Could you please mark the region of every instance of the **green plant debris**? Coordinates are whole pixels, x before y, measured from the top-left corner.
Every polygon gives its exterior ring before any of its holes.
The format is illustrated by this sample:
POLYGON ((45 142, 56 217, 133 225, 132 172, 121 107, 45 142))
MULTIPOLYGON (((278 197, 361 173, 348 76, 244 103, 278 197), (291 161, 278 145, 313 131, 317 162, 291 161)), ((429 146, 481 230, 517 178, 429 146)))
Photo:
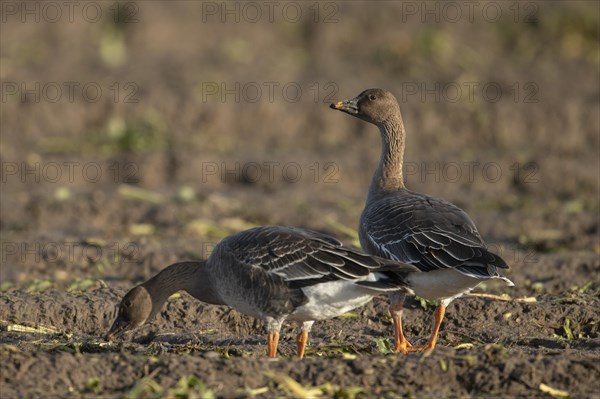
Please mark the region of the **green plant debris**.
POLYGON ((389 339, 385 338, 378 338, 374 340, 374 341, 377 347, 380 352, 385 354, 393 352, 392 347, 391 341, 389 339))
POLYGON ((484 293, 467 293, 466 296, 482 298, 503 301, 509 301, 525 303, 537 303, 537 297, 529 297, 513 298, 506 294, 497 295, 484 293))
POLYGON ((228 230, 223 228, 219 225, 210 220, 206 219, 197 219, 191 221, 186 224, 185 229, 186 233, 200 237, 213 238, 219 239, 229 234, 228 230))
POLYGON ((346 387, 340 387, 336 385, 330 383, 326 383, 318 387, 321 391, 324 396, 327 397, 341 399, 354 399, 359 393, 364 393, 364 388, 356 386, 346 387))
POLYGON ((210 389, 196 376, 182 376, 175 387, 168 392, 168 397, 181 398, 192 398, 213 399, 216 397, 214 392, 210 389))
POLYGON ((160 398, 162 391, 162 387, 156 382, 150 378, 144 377, 137 382, 132 389, 123 396, 123 399, 131 399, 154 398, 160 398))
POLYGON ((52 281, 48 280, 42 280, 34 279, 29 285, 26 289, 27 292, 42 292, 47 290, 53 287, 54 283, 52 281))
MULTIPOLYGON (((120 260, 119 255, 115 253, 111 259, 103 258, 98 262, 93 263, 93 266, 95 274, 100 276, 105 274, 105 270, 112 264, 117 264, 120 260)), ((98 283, 105 289, 108 285, 101 279, 97 279, 98 283)))
POLYGON ((133 224, 129 226, 129 233, 136 236, 148 236, 154 234, 155 230, 155 229, 154 225, 147 223, 139 223, 137 224, 133 224))
POLYGON ((357 318, 359 317, 357 313, 353 312, 347 312, 343 314, 338 317, 345 318, 357 318))
MULTIPOLYGON (((116 117, 112 118, 104 130, 89 135, 86 144, 96 147, 96 151, 100 151, 108 155, 112 155, 122 153, 145 153, 157 150, 163 150, 167 148, 168 144, 165 125, 160 114, 154 111, 150 110, 142 117, 126 120, 116 117)), ((122 90, 125 95, 129 96, 128 100, 134 100, 137 94, 135 86, 126 87, 123 85, 122 90)))
POLYGON ((475 366, 477 363, 477 356, 473 355, 467 355, 463 356, 457 356, 456 358, 457 360, 461 360, 467 363, 468 366, 471 367, 475 366))
POLYGON ((540 383, 539 388, 540 391, 549 394, 555 398, 560 399, 569 399, 570 397, 569 393, 567 391, 554 388, 547 385, 543 383, 540 383))
POLYGON ((541 282, 536 282, 531 285, 531 288, 536 291, 544 291, 545 289, 545 287, 543 283, 541 282))
POLYGON ((28 333, 33 333, 51 335, 56 335, 61 333, 57 328, 43 326, 31 327, 17 324, 7 325, 6 330, 8 331, 28 333))
POLYGON ((163 203, 164 199, 162 195, 158 193, 138 187, 126 184, 121 184, 118 189, 119 195, 127 199, 136 200, 147 202, 155 204, 159 204, 163 203))
POLYGON ((107 27, 102 30, 103 34, 101 35, 99 52, 101 60, 108 65, 113 67, 121 65, 126 60, 127 50, 123 32, 112 25, 107 27))
POLYGON ((124 399, 157 399, 161 398, 170 399, 214 399, 216 396, 213 390, 206 386, 197 376, 182 376, 174 386, 167 389, 150 377, 145 377, 138 381, 130 391, 123 396, 124 399))
POLYGON ((89 377, 84 387, 84 392, 93 393, 95 393, 100 384, 100 379, 97 377, 89 377))
POLYGON ((445 360, 446 359, 440 359, 440 367, 442 371, 446 372, 448 370, 448 366, 445 360))
POLYGON ((555 304, 586 304, 588 301, 584 298, 582 298, 577 295, 570 295, 568 296, 562 297, 554 299, 551 300, 550 303, 555 304))
POLYGON ((244 230, 256 227, 256 224, 247 221, 241 218, 231 217, 221 219, 219 223, 223 228, 228 229, 230 233, 235 232, 240 230, 244 230))
POLYGON ((575 291, 580 294, 584 294, 587 291, 593 288, 594 284, 594 282, 590 280, 591 281, 587 281, 584 285, 580 287, 576 286, 571 287, 571 291, 575 291))
POLYGON ((431 309, 435 309, 437 307, 437 303, 438 302, 429 300, 416 296, 415 297, 418 301, 420 305, 423 310, 427 311, 431 309))
MULTIPOLYGON (((166 126, 162 116, 155 109, 150 109, 141 116, 125 120, 117 116, 110 118, 105 127, 89 132, 79 139, 56 137, 50 137, 45 139, 40 143, 40 147, 45 153, 64 154, 82 153, 101 154, 107 157, 111 157, 120 154, 141 154, 153 151, 161 151, 168 148, 169 144, 166 126)), ((121 85, 115 84, 111 86, 115 101, 137 102, 140 96, 137 86, 129 82, 121 85)))
POLYGON ((268 392, 269 392, 269 388, 265 386, 265 387, 256 388, 252 389, 251 388, 247 388, 243 390, 243 393, 252 397, 253 397, 264 394, 268 392))
POLYGON ((72 194, 71 190, 67 187, 61 186, 56 189, 54 193, 54 198, 59 201, 66 201, 71 198, 72 194))
POLYGON ((13 288, 14 288, 14 284, 12 282, 8 281, 3 281, 5 282, 0 283, 0 292, 6 292, 13 288))
POLYGON ((70 138, 58 137, 45 138, 41 143, 40 147, 45 153, 56 154, 71 154, 76 153, 80 151, 82 147, 82 142, 79 140, 74 140, 70 138))
POLYGON ((570 214, 575 214, 582 213, 586 208, 586 204, 584 200, 580 199, 575 199, 565 203, 564 206, 565 211, 570 214))
POLYGON ((460 344, 455 346, 454 348, 457 349, 473 349, 474 347, 475 346, 471 343, 462 343, 460 344))
POLYGON ((196 197, 196 193, 193 187, 189 186, 181 186, 177 192, 176 198, 179 202, 186 203, 193 201, 196 197))
POLYGON ((318 348, 318 352, 328 351, 332 351, 337 352, 343 354, 357 354, 358 352, 357 350, 352 344, 348 343, 341 343, 337 344, 333 344, 321 346, 318 348))
POLYGON ((80 354, 83 343, 81 342, 71 342, 73 343, 60 344, 56 345, 54 344, 50 344, 52 345, 47 344, 44 346, 47 346, 47 350, 55 352, 63 352, 75 354, 80 354))
POLYGON ((289 376, 282 373, 276 372, 271 372, 270 371, 263 373, 266 377, 276 382, 280 388, 291 396, 295 398, 303 398, 308 399, 321 397, 323 392, 319 387, 304 387, 299 383, 289 376))
POLYGON ((84 240, 83 239, 83 244, 90 246, 102 247, 107 245, 108 244, 106 240, 102 238, 98 237, 89 237, 84 240))
POLYGON ((565 320, 563 326, 563 330, 565 334, 565 337, 570 340, 574 339, 574 336, 571 329, 570 325, 571 323, 569 318, 565 318, 565 320))
POLYGON ((530 303, 535 303, 537 302, 537 298, 533 296, 524 296, 526 297, 519 298, 515 298, 511 299, 515 302, 530 303))
POLYGON ((68 292, 83 292, 93 288, 102 286, 99 280, 90 278, 80 279, 78 278, 71 282, 71 283, 67 289, 68 292))

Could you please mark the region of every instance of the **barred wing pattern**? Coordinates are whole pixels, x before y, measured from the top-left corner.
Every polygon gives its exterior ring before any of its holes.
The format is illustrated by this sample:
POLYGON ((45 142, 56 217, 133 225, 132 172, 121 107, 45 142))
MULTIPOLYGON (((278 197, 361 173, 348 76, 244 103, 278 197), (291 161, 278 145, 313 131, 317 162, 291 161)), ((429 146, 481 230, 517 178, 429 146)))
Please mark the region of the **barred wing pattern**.
POLYGON ((484 279, 499 276, 496 268, 508 268, 505 262, 498 256, 488 251, 474 223, 464 211, 448 202, 406 190, 402 190, 385 196, 366 207, 361 218, 360 233, 363 246, 369 253, 414 265, 424 272, 440 269, 453 268, 468 276, 484 279))
MULTIPOLYGON (((235 259, 237 263, 262 269, 270 274, 276 274, 285 280, 290 288, 299 288, 333 280, 353 280, 366 278, 370 273, 379 270, 397 269, 402 271, 413 270, 410 265, 404 265, 384 259, 380 259, 349 248, 343 247, 342 243, 334 238, 317 232, 296 228, 277 226, 255 228, 230 236, 220 244, 235 259)), ((381 283, 381 290, 389 290, 392 283, 388 281, 381 283)), ((399 279, 394 288, 403 287, 399 279)), ((371 288, 377 289, 378 285, 374 283, 371 288)))

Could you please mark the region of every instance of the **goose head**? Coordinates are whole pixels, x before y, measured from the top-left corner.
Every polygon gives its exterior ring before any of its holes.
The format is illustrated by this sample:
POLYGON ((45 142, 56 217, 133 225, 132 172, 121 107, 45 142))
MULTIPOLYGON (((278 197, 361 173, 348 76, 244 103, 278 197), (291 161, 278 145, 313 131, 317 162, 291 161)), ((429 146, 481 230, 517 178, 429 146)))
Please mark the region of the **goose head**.
POLYGON ((382 89, 366 89, 357 96, 349 100, 338 102, 330 105, 330 108, 338 110, 379 126, 391 118, 400 115, 400 111, 398 103, 394 95, 389 91, 382 89))
POLYGON ((151 295, 145 287, 141 286, 137 286, 129 291, 122 300, 118 307, 117 317, 108 333, 107 338, 109 340, 127 331, 132 330, 141 326, 149 319, 153 316, 153 303, 151 295))

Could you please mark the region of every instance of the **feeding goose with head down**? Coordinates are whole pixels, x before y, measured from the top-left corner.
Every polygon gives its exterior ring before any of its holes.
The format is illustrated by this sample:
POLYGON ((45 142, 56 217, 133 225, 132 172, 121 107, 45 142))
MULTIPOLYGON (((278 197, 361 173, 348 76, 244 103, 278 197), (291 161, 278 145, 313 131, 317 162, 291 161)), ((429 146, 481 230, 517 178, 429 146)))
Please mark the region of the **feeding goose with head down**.
POLYGON ((433 332, 425 345, 413 348, 403 334, 401 318, 405 293, 398 291, 390 294, 390 312, 393 318, 395 335, 395 351, 406 353, 412 350, 431 349, 435 347, 439 330, 446 308, 450 302, 468 292, 487 279, 500 279, 511 285, 515 284, 499 273, 499 269, 508 269, 507 264, 498 256, 488 251, 474 223, 464 211, 452 204, 443 200, 410 191, 405 187, 402 172, 405 141, 405 129, 397 100, 391 92, 380 89, 367 89, 352 99, 331 104, 331 107, 378 126, 381 136, 382 147, 380 160, 373 176, 359 224, 359 236, 362 248, 370 254, 414 265, 425 273, 412 273, 407 278, 408 283, 417 296, 441 302, 435 312, 433 332))
POLYGON ((281 324, 287 320, 301 323, 301 331, 297 338, 297 352, 299 357, 303 357, 309 333, 314 321, 333 318, 365 304, 376 294, 407 289, 405 281, 409 273, 418 273, 418 269, 413 266, 368 255, 356 250, 345 247, 335 238, 313 231, 290 227, 270 226, 255 228, 237 233, 224 239, 216 245, 208 260, 176 263, 166 268, 150 279, 129 291, 119 304, 117 317, 108 335, 109 339, 143 325, 158 313, 169 296, 182 289, 199 300, 212 304, 227 305, 243 313, 263 320, 267 327, 268 337, 268 357, 276 357, 281 324))

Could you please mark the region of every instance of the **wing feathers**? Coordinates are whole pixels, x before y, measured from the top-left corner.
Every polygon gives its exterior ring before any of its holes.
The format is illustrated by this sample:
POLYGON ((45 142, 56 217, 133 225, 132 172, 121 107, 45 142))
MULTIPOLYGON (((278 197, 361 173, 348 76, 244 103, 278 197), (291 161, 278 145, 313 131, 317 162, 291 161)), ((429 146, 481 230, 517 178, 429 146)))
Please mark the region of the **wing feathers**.
POLYGON ((459 208, 447 202, 405 190, 400 190, 368 204, 361 217, 361 241, 369 253, 415 265, 422 271, 429 271, 439 269, 453 268, 465 274, 479 278, 497 277, 497 268, 508 268, 505 262, 498 256, 488 251, 474 224, 467 214, 459 208))
MULTIPOLYGON (((231 236, 221 241, 222 250, 227 251, 240 266, 260 268, 268 273, 272 273, 282 278, 292 288, 299 288, 337 279, 348 280, 364 280, 374 272, 382 268, 394 268, 395 263, 360 252, 343 246, 338 240, 320 233, 302 229, 276 226, 254 228, 231 236)), ((406 284, 399 279, 396 283, 388 282, 385 289, 390 291, 393 284, 396 291, 406 284)), ((418 271, 418 269, 398 263, 398 270, 405 270, 418 271)), ((372 288, 377 291, 382 288, 372 288)))

